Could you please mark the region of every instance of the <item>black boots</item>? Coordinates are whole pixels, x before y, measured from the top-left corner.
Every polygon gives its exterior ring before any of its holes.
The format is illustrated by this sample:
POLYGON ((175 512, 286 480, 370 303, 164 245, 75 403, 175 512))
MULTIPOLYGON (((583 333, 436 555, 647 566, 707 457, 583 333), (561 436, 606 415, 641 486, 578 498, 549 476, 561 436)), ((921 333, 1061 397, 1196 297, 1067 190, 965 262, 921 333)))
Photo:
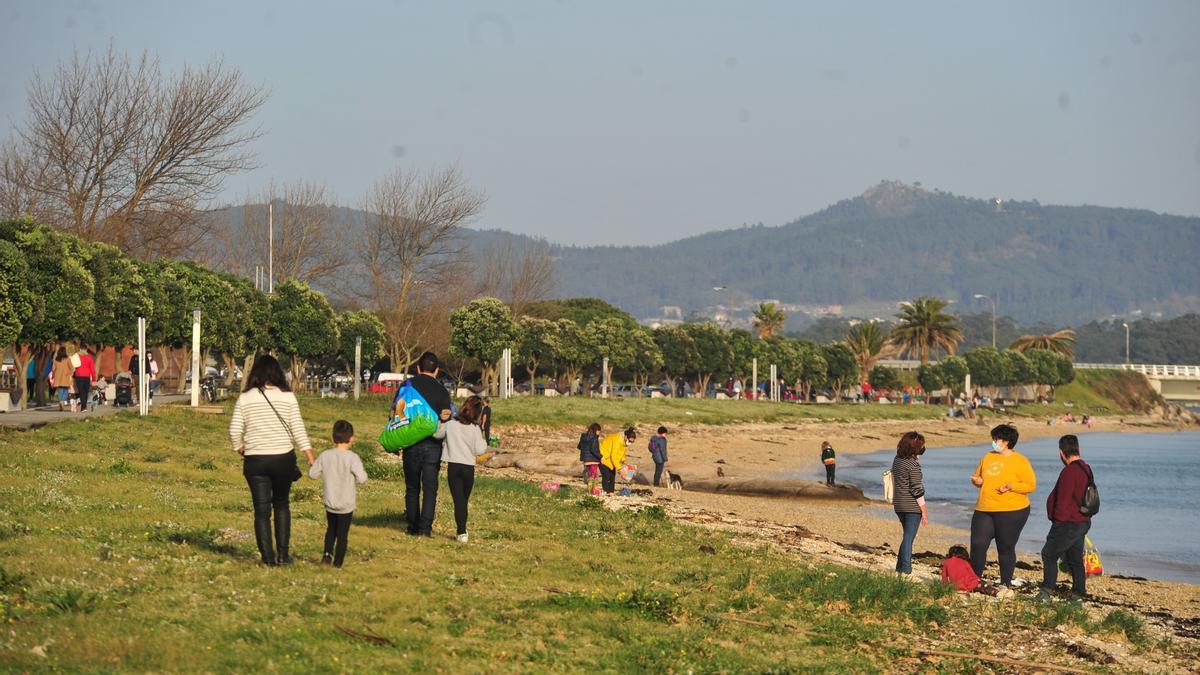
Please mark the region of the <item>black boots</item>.
POLYGON ((275 527, 276 561, 278 565, 290 565, 293 561, 289 554, 290 530, 290 507, 285 501, 281 507, 277 505, 274 509, 275 527))

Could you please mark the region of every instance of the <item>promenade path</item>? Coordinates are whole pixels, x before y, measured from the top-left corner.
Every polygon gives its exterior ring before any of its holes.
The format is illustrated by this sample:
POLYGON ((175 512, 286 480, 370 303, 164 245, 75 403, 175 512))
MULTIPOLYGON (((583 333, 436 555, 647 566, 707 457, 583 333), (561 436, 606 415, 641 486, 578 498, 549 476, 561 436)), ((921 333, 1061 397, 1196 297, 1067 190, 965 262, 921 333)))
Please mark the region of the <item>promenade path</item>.
MULTIPOLYGON (((93 411, 79 412, 59 411, 57 404, 20 411, 0 413, 0 427, 14 429, 23 431, 59 422, 100 417, 125 412, 136 415, 138 410, 136 405, 128 407, 117 407, 110 405, 99 406, 93 411)), ((158 407, 166 404, 190 401, 189 394, 155 394, 154 403, 150 409, 151 413, 158 407)))

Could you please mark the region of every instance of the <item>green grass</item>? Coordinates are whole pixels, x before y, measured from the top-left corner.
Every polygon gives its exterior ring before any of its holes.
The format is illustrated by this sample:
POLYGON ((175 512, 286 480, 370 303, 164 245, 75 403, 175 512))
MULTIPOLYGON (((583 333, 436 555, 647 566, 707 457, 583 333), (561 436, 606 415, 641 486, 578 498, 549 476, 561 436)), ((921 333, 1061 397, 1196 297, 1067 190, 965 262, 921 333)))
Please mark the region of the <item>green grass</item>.
MULTIPOLYGON (((1006 635, 1013 617, 960 603, 943 588, 736 545, 724 534, 674 523, 661 508, 610 513, 598 500, 567 490, 551 497, 527 482, 482 476, 477 481, 471 505, 471 544, 461 546, 452 540, 452 506, 443 481, 434 539, 412 539, 402 533, 403 487, 394 459, 369 450, 379 423, 377 406, 304 400, 305 423, 317 439, 341 416, 360 424, 359 445, 373 480, 361 488, 346 567, 338 570, 318 565, 325 522, 318 483, 304 478, 293 490, 293 567, 271 569, 257 565, 249 498, 237 456, 226 444, 227 416, 197 415, 184 408, 162 407, 143 420, 130 413, 54 425, 26 433, 0 431, 0 618, 0 671, 291 671, 384 670, 470 672, 485 671, 872 671, 897 667, 897 636, 974 622, 972 630, 1006 635), (338 628, 386 637, 386 646, 348 635, 338 628), (730 621, 733 616, 765 626, 730 621)), ((1118 615, 1105 629, 1132 637, 1140 625, 1118 615)), ((1037 626, 1078 619, 1068 613, 1026 622, 1037 626)))

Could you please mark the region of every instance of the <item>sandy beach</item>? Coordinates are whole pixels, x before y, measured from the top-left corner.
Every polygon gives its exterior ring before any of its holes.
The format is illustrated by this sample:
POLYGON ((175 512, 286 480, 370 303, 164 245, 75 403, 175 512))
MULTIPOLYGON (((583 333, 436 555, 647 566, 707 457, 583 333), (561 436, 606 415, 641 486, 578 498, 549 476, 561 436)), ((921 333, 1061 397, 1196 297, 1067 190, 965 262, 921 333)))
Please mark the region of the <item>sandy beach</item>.
MULTIPOLYGON (((697 426, 671 429, 668 467, 688 481, 713 479, 744 483, 808 471, 813 478, 802 480, 816 496, 774 497, 691 490, 678 491, 640 486, 633 498, 608 498, 614 508, 636 508, 639 501, 661 504, 674 518, 701 526, 722 528, 760 546, 764 542, 801 554, 883 571, 893 569, 901 532, 890 505, 829 491, 828 498, 820 498, 820 442, 828 439, 842 455, 890 449, 903 432, 915 429, 912 421, 877 421, 774 425, 697 426)), ((1095 608, 1118 606, 1137 610, 1161 636, 1200 641, 1200 585, 1102 575, 1088 580, 1095 608)), ((504 448, 489 464, 496 473, 580 484, 576 429, 504 427, 504 448)), ((916 545, 914 572, 918 578, 936 578, 941 557, 950 545, 967 541, 967 531, 939 524, 935 513, 930 524, 922 528, 916 545)), ((915 424, 931 448, 987 443, 991 423, 945 419, 915 424)), ((1122 418, 1096 419, 1091 429, 1079 424, 1046 424, 1024 419, 1015 422, 1025 439, 1065 434, 1122 430, 1122 418)), ((1125 430, 1144 432, 1175 430, 1157 417, 1123 417, 1125 430)), ((1016 576, 1029 582, 1026 592, 1032 593, 1041 576, 1039 559, 1023 554, 1016 576)), ((630 449, 629 460, 641 467, 652 467, 644 442, 653 429, 643 424, 638 442, 630 449)))

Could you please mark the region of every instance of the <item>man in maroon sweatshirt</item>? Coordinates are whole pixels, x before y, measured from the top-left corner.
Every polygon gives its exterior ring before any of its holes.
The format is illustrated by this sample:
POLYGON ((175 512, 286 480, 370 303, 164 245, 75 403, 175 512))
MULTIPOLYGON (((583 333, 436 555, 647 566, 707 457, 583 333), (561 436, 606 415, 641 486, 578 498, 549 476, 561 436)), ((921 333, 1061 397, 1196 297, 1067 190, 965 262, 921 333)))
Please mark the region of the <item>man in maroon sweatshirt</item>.
POLYGON ((1052 524, 1041 552, 1043 564, 1043 579, 1038 596, 1039 600, 1048 600, 1056 586, 1058 573, 1058 561, 1065 554, 1073 579, 1071 595, 1075 599, 1086 598, 1086 573, 1083 561, 1085 537, 1090 528, 1092 518, 1081 513, 1080 506, 1084 498, 1084 493, 1092 477, 1092 469, 1081 459, 1078 438, 1074 435, 1064 435, 1059 440, 1059 454, 1064 467, 1061 471, 1054 488, 1047 498, 1047 515, 1052 524))

